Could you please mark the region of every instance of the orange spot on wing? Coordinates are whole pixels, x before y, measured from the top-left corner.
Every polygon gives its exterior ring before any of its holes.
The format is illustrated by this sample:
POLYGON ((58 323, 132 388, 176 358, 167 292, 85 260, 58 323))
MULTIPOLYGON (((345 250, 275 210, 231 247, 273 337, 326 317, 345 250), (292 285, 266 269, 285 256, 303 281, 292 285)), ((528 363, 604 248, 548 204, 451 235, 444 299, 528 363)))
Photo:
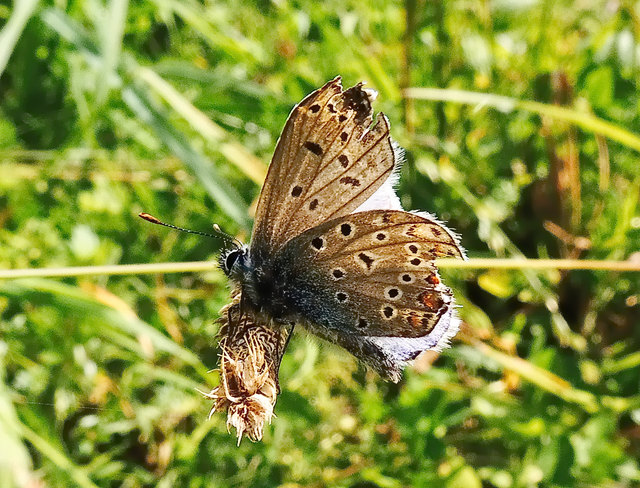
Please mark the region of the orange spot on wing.
POLYGON ((436 285, 440 283, 440 281, 438 277, 434 274, 432 274, 425 278, 425 280, 426 282, 432 285, 436 285))
POLYGON ((411 314, 407 316, 407 321, 412 327, 416 328, 421 326, 422 322, 422 318, 419 314, 415 313, 411 313, 411 314))
POLYGON ((429 290, 425 290, 417 296, 419 302, 427 308, 432 311, 436 311, 442 306, 443 302, 442 298, 440 297, 438 293, 429 290))

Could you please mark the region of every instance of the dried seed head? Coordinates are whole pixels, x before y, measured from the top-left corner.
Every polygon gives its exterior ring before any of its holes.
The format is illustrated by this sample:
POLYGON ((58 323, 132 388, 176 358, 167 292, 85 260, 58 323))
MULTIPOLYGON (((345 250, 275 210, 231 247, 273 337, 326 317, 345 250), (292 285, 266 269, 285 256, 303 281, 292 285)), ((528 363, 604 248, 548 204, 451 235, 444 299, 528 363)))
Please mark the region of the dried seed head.
POLYGON ((270 423, 279 390, 278 371, 288 336, 288 332, 280 326, 270 323, 265 323, 245 312, 240 317, 240 293, 235 291, 231 302, 221 310, 220 350, 220 385, 204 396, 214 400, 209 416, 218 411, 227 410, 227 427, 236 429, 239 444, 243 435, 254 441, 261 440, 265 423, 270 423))

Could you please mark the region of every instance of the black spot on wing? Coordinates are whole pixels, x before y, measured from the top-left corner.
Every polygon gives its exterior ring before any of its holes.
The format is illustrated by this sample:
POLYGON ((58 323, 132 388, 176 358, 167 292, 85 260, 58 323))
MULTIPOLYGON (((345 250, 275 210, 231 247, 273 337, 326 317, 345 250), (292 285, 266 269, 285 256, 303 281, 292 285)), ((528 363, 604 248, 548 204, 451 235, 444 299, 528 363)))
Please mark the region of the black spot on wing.
POLYGON ((314 154, 319 156, 323 154, 323 151, 320 145, 314 142, 310 141, 306 141, 304 144, 304 147, 314 154))
POLYGON ((339 182, 346 185, 350 185, 354 187, 359 187, 361 183, 358 179, 351 177, 347 176, 340 178, 339 182))
POLYGON ((333 269, 332 272, 333 277, 337 280, 342 278, 345 276, 345 272, 343 270, 336 268, 337 269, 333 269))
POLYGON ((312 246, 317 250, 321 250, 324 245, 324 240, 320 237, 315 237, 311 242, 312 246))
POLYGON ((341 233, 345 236, 349 236, 351 234, 352 230, 352 229, 351 225, 347 223, 343 223, 340 228, 341 233))
POLYGON ((374 261, 374 259, 370 256, 365 253, 359 253, 358 258, 366 265, 368 269, 371 269, 371 267, 374 261))

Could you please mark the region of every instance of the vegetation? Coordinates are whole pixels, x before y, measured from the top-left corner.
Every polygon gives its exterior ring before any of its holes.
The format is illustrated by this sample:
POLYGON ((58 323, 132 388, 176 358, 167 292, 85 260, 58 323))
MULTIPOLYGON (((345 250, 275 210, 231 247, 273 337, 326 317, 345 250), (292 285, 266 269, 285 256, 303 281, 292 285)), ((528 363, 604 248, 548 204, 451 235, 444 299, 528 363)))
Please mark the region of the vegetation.
MULTIPOLYGON (((0 11, 0 269, 215 260, 219 242, 147 225, 136 216, 143 210, 176 224, 206 231, 214 223, 246 240, 251 227, 251 211, 277 138, 294 103, 339 73, 349 86, 363 79, 380 92, 375 109, 388 114, 395 139, 408 150, 399 189, 405 207, 432 211, 460 232, 471 257, 639 259, 640 35, 638 4, 626 1, 362 1, 58 0, 1 0, 0 11), (402 90, 406 87, 447 89, 443 91, 402 90)), ((378 487, 628 487, 640 484, 640 275, 605 271, 447 270, 443 273, 460 303, 466 329, 443 355, 420 362, 399 385, 386 384, 342 351, 297 332, 283 361, 277 415, 261 443, 241 442, 226 432, 224 415, 207 416, 210 405, 198 392, 216 386, 218 312, 230 293, 220 272, 0 280, 0 486, 378 487)))

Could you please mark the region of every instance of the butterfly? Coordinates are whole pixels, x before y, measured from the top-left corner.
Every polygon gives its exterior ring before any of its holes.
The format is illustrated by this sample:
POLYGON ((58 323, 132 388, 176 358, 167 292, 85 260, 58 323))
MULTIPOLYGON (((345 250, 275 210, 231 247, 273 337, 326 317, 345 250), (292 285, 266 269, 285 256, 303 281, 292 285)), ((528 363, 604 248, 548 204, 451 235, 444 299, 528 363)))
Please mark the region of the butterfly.
MULTIPOLYGON (((251 239, 248 245, 230 241, 219 257, 220 265, 237 290, 236 313, 228 318, 230 329, 243 323, 282 329, 284 337, 289 337, 294 325, 300 324, 316 335, 343 348, 378 372, 385 379, 398 383, 404 366, 424 350, 441 350, 457 332, 459 325, 453 294, 441 281, 433 259, 441 257, 466 258, 456 235, 430 214, 403 211, 394 189, 403 152, 391 138, 388 119, 380 112, 374 123, 372 105, 376 94, 361 83, 343 91, 339 76, 301 100, 291 112, 279 139, 259 198, 251 239)), ((286 346, 285 341, 276 356, 279 362, 286 346)))

